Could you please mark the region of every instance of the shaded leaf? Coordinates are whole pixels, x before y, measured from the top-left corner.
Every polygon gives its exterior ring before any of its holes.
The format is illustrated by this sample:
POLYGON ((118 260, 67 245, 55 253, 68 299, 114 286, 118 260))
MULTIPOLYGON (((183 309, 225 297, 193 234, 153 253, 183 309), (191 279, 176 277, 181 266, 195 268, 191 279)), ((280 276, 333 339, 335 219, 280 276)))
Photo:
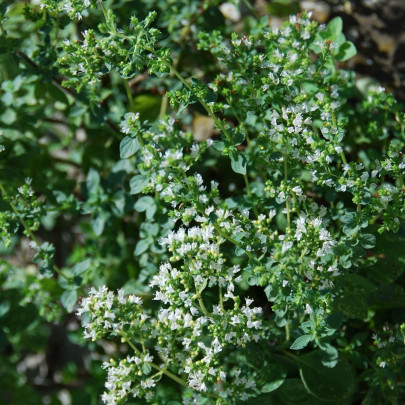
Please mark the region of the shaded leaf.
POLYGON ((311 340, 311 336, 309 335, 302 335, 295 340, 291 346, 290 349, 295 350, 299 350, 305 348, 307 345, 311 340))
POLYGON ((325 367, 322 363, 322 357, 323 355, 321 351, 315 351, 299 357, 299 365, 301 378, 307 390, 318 399, 325 400, 332 400, 336 401, 348 399, 355 391, 356 386, 352 370, 344 358, 340 358, 334 368, 325 367))
POLYGON ((127 136, 121 141, 120 146, 120 157, 123 158, 127 158, 133 155, 139 150, 140 146, 140 144, 138 138, 134 138, 127 136))
POLYGON ((74 290, 65 290, 61 297, 61 302, 63 306, 69 313, 73 311, 74 306, 77 300, 77 292, 74 288, 74 290))

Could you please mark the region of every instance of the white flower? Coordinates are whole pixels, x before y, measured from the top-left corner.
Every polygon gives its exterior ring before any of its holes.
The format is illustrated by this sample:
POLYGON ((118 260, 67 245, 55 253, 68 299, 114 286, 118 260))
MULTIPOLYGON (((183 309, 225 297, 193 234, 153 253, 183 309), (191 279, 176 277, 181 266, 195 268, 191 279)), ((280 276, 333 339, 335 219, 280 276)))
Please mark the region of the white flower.
POLYGON ((239 9, 233 4, 231 3, 222 3, 219 7, 220 10, 224 17, 232 21, 232 22, 236 22, 240 20, 241 16, 239 9))

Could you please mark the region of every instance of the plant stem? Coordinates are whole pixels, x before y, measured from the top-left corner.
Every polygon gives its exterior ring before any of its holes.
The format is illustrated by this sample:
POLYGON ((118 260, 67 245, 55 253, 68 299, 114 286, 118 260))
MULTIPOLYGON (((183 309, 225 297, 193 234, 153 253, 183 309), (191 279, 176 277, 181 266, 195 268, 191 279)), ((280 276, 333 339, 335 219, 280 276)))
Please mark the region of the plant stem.
POLYGON ((133 111, 134 107, 134 101, 132 95, 132 93, 130 87, 128 83, 128 80, 124 79, 124 85, 128 99, 129 103, 130 111, 133 111))
MULTIPOLYGON (((166 369, 162 369, 157 365, 156 364, 151 362, 147 362, 151 367, 166 375, 173 380, 182 385, 188 388, 188 384, 177 376, 166 369)), ((141 352, 124 333, 120 332, 125 341, 138 355, 139 355, 143 354, 141 352)))
POLYGON ((405 186, 404 188, 404 182, 402 173, 400 173, 398 179, 399 177, 399 181, 401 190, 404 190, 405 186))
POLYGON ((202 299, 201 293, 203 292, 198 290, 196 283, 194 283, 195 285, 196 293, 196 297, 199 303, 201 310, 204 314, 205 316, 209 317, 209 313, 206 308, 202 299))
POLYGON ((223 287, 219 286, 219 297, 222 314, 223 313, 225 312, 223 303, 223 299, 222 288, 223 287))
MULTIPOLYGON (((200 103, 214 121, 219 129, 224 133, 225 137, 229 140, 231 139, 229 134, 226 128, 218 117, 214 113, 210 107, 203 99, 199 98, 200 103)), ((191 85, 187 82, 184 78, 172 63, 163 58, 159 58, 162 63, 170 69, 173 73, 182 83, 187 89, 191 91, 192 89, 191 85)), ((148 47, 144 48, 155 55, 156 55, 155 49, 148 47)))
POLYGON ((290 332, 288 318, 287 321, 285 325, 285 326, 286 340, 285 338, 286 343, 288 343, 290 339, 290 332))
MULTIPOLYGON (((167 376, 173 380, 174 381, 187 388, 190 388, 186 382, 173 373, 169 371, 165 368, 163 369, 154 363, 150 362, 147 362, 151 367, 155 369, 159 372, 167 376)), ((122 331, 120 335, 124 338, 126 343, 139 355, 141 355, 140 351, 132 342, 122 331)), ((205 395, 215 398, 221 398, 217 395, 212 393, 205 393, 205 395)))
POLYGON ((227 101, 230 106, 241 128, 244 130, 248 147, 251 147, 251 142, 249 136, 248 131, 246 127, 233 106, 231 101, 228 98, 227 101))
MULTIPOLYGON (((168 97, 164 94, 162 96, 161 106, 159 114, 159 119, 164 118, 162 117, 166 114, 169 101, 168 97)), ((177 56, 174 60, 173 65, 176 69, 177 67, 181 57, 181 49, 177 56)), ((171 79, 174 75, 173 71, 171 69, 170 76, 171 79)))
POLYGON ((203 313, 204 313, 205 316, 209 317, 209 313, 206 308, 201 297, 201 294, 199 294, 199 296, 197 298, 198 301, 203 313))
POLYGON ((168 97, 164 94, 163 93, 162 98, 161 105, 159 115, 160 120, 166 114, 168 105, 168 97))
POLYGON ((294 361, 298 363, 301 362, 301 361, 298 356, 294 355, 291 353, 285 350, 283 350, 283 354, 284 354, 288 357, 289 357, 294 360, 294 361))
MULTIPOLYGON (((252 198, 252 194, 249 181, 247 174, 244 174, 244 179, 247 191, 249 198, 252 198)), ((257 206, 252 206, 253 210, 256 217, 257 218, 259 214, 258 215, 258 211, 256 207, 257 206)))
POLYGON ((108 21, 107 11, 103 3, 101 3, 101 6, 104 17, 106 22, 108 21))
POLYGON ((259 19, 260 18, 257 12, 250 3, 249 0, 243 0, 243 1, 252 14, 256 19, 259 19))
MULTIPOLYGON (((228 235, 224 232, 222 230, 217 224, 213 224, 214 227, 217 232, 226 239, 238 247, 239 247, 243 249, 243 247, 239 244, 240 243, 228 235)), ((255 259, 251 253, 249 251, 245 250, 245 252, 250 259, 255 260, 255 259)))

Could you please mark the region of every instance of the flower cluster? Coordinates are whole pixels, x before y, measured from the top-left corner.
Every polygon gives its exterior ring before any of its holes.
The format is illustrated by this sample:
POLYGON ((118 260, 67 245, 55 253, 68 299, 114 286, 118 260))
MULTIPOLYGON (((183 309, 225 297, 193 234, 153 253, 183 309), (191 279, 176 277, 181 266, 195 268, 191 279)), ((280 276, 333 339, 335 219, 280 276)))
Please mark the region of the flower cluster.
MULTIPOLYGON (((73 167, 54 181, 64 185, 53 194, 53 180, 42 186, 64 222, 69 216, 84 214, 65 238, 74 247, 69 258, 61 260, 61 270, 56 265, 55 242, 40 243, 33 235, 42 222, 52 229, 52 218, 43 218, 46 209, 36 197, 29 179, 10 197, 9 188, 0 186, 5 208, 0 213, 0 234, 7 248, 22 223, 35 251, 34 261, 42 274, 22 302, 49 307, 52 294, 41 294, 46 283, 60 293, 63 307, 72 312, 79 295, 89 283, 89 295, 81 299, 77 315, 81 317, 86 340, 114 339, 124 345, 102 365, 108 375, 102 400, 109 405, 131 400, 159 404, 170 379, 182 388, 166 394, 186 404, 235 404, 258 396, 257 402, 291 403, 292 386, 305 392, 301 402, 310 403, 314 398, 344 403, 353 395, 354 383, 339 397, 329 383, 315 384, 311 370, 320 370, 331 382, 340 374, 352 379, 346 359, 354 359, 356 343, 349 337, 360 324, 364 329, 381 322, 391 308, 401 307, 403 257, 394 260, 391 249, 402 242, 405 210, 404 175, 405 116, 400 105, 381 88, 364 96, 360 101, 354 73, 339 70, 340 64, 355 54, 354 45, 344 37, 339 17, 325 26, 316 24, 307 13, 292 17, 279 28, 269 27, 267 18, 252 22, 256 12, 250 2, 190 1, 183 0, 134 2, 134 13, 145 16, 144 20, 125 14, 127 0, 114 4, 115 15, 102 0, 43 0, 41 12, 32 7, 30 19, 42 25, 47 43, 55 44, 53 52, 33 51, 35 62, 19 54, 32 71, 39 72, 44 59, 52 61, 51 82, 27 92, 22 74, 4 82, 0 104, 5 112, 0 118, 7 125, 6 151, 12 143, 16 154, 28 146, 12 132, 20 125, 9 111, 44 93, 40 104, 47 114, 45 132, 51 140, 41 138, 38 149, 69 150, 68 157, 57 158, 57 167, 73 167), (61 31, 49 29, 52 22, 62 20, 71 31, 69 39, 61 40, 61 31), (196 136, 198 117, 210 124, 203 138, 196 136), (57 125, 66 126, 73 136, 59 141, 57 125), (46 98, 56 95, 55 111, 44 107, 46 98), (122 281, 128 283, 115 293, 108 288, 122 281), (231 33, 230 23, 242 20, 237 33, 231 33)), ((352 361, 363 382, 384 380, 390 390, 404 354, 397 346, 399 333, 395 326, 383 341, 379 331, 374 340, 378 353, 367 360, 375 369, 370 378, 364 362, 352 361), (380 375, 395 368, 385 381, 380 375)), ((34 127, 19 131, 30 139, 44 130, 34 127)))
POLYGON ((41 8, 54 12, 65 13, 70 17, 80 20, 82 19, 84 15, 88 16, 88 9, 97 7, 98 5, 102 3, 102 0, 59 0, 57 1, 41 0, 41 8))
MULTIPOLYGON (((122 289, 115 294, 104 286, 90 291, 88 298, 84 298, 77 313, 82 317, 86 338, 97 340, 105 336, 119 336, 123 342, 128 342, 136 354, 117 362, 113 360, 103 363, 108 372, 108 377, 105 385, 108 391, 101 397, 106 404, 114 404, 127 397, 142 397, 148 400, 154 400, 154 393, 151 389, 163 374, 204 395, 215 396, 218 404, 229 403, 239 398, 247 399, 249 390, 256 384, 245 377, 239 379, 240 371, 226 370, 222 358, 237 346, 244 346, 251 341, 257 341, 260 337, 262 308, 251 307, 253 300, 246 299, 245 305, 241 305, 239 297, 233 296, 234 305, 225 309, 227 296, 217 305, 213 305, 211 313, 207 310, 201 297, 203 288, 196 283, 190 283, 190 288, 178 289, 186 274, 174 268, 169 264, 162 264, 159 275, 156 275, 151 284, 159 287, 155 294, 155 299, 171 305, 167 308, 161 307, 155 316, 148 315, 142 307, 142 300, 134 295, 125 296, 122 289), (155 350, 164 363, 159 365, 154 363, 150 350, 155 350), (172 372, 187 375, 187 384, 172 372), (158 371, 155 375, 150 375, 152 368, 158 371)), ((230 286, 238 269, 232 268, 226 278, 230 286)))
MULTIPOLYGON (((199 47, 217 56, 219 72, 215 80, 206 85, 194 79, 189 84, 174 67, 167 49, 156 51, 146 44, 138 45, 152 54, 148 72, 163 74, 170 71, 182 80, 183 88, 169 93, 171 106, 182 112, 186 106, 199 101, 221 132, 221 140, 197 142, 173 117, 166 117, 151 126, 141 120, 139 114, 127 113, 120 126, 125 136, 120 145, 121 156, 137 163, 130 181, 131 194, 153 194, 138 198, 134 208, 152 222, 158 199, 162 210, 175 220, 161 235, 161 248, 169 254, 149 284, 159 305, 155 311, 143 309, 135 298, 124 298, 122 291, 116 296, 103 287, 83 301, 80 313, 91 313, 90 321, 84 320, 87 338, 99 339, 108 334, 121 337, 136 352, 120 362, 112 361, 107 365, 109 375, 103 400, 109 404, 130 394, 154 401, 153 387, 161 373, 185 386, 184 403, 197 403, 203 398, 214 398, 217 404, 244 400, 257 394, 255 381, 243 376, 231 357, 231 353, 257 343, 266 334, 261 317, 263 309, 242 292, 248 285, 263 287, 272 308, 274 328, 285 328, 285 341, 295 338, 290 348, 298 351, 311 344, 322 351, 322 365, 329 368, 343 363, 330 341, 342 324, 345 298, 350 292, 349 268, 373 265, 375 254, 365 254, 377 244, 372 224, 379 219, 379 231, 397 230, 404 211, 403 181, 404 157, 400 150, 404 141, 391 140, 384 154, 363 162, 356 158, 347 145, 352 136, 344 111, 352 76, 346 72, 338 73, 332 61, 347 59, 353 51, 352 44, 346 41, 337 22, 323 28, 303 15, 294 17, 279 30, 264 28, 248 36, 225 38, 218 32, 200 35, 199 47), (204 180, 203 159, 218 153, 230 159, 233 172, 243 176, 246 192, 241 198, 222 198, 220 184, 212 180, 208 188, 204 180), (215 113, 233 116, 228 122, 218 119, 215 113), (152 352, 157 353, 163 364, 152 363, 152 352), (158 373, 150 376, 151 367, 158 373)), ((281 335, 271 336, 281 345, 281 335)))
POLYGON ((405 347, 405 342, 404 338, 405 334, 405 324, 403 324, 399 327, 386 324, 381 328, 383 329, 372 335, 373 345, 371 349, 374 354, 374 361, 379 370, 373 378, 372 385, 379 386, 385 391, 386 391, 388 396, 392 397, 395 389, 395 382, 398 377, 400 370, 404 363, 405 347))
POLYGON ((45 208, 42 202, 38 200, 31 185, 32 179, 26 177, 25 182, 22 186, 18 187, 17 191, 14 195, 10 195, 6 189, 2 186, 0 186, 0 191, 4 202, 9 206, 9 210, 4 210, 0 212, 0 238, 7 248, 11 245, 11 237, 19 227, 19 223, 24 223, 24 233, 29 237, 31 237, 33 231, 35 231, 39 228, 41 219, 45 212, 45 208))

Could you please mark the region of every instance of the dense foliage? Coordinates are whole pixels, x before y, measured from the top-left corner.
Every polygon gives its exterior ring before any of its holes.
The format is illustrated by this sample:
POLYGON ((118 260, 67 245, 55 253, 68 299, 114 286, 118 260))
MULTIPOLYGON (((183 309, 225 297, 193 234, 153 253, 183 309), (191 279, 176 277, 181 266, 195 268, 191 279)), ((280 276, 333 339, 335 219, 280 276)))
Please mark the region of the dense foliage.
POLYGON ((402 106, 382 88, 356 80, 354 72, 343 70, 343 62, 355 55, 356 47, 343 36, 341 18, 333 19, 327 26, 319 25, 305 13, 291 17, 280 29, 269 27, 267 16, 260 17, 249 2, 196 1, 180 0, 160 1, 45 0, 28 2, 6 1, 0 5, 0 132, 0 227, 2 259, 0 265, 0 400, 12 404, 59 403, 66 395, 73 404, 105 403, 160 404, 396 404, 405 400, 405 329, 404 302, 405 229, 404 144, 405 117, 402 106), (48 371, 35 370, 35 355, 47 352, 48 371), (57 339, 67 355, 57 363, 52 347, 57 339))

